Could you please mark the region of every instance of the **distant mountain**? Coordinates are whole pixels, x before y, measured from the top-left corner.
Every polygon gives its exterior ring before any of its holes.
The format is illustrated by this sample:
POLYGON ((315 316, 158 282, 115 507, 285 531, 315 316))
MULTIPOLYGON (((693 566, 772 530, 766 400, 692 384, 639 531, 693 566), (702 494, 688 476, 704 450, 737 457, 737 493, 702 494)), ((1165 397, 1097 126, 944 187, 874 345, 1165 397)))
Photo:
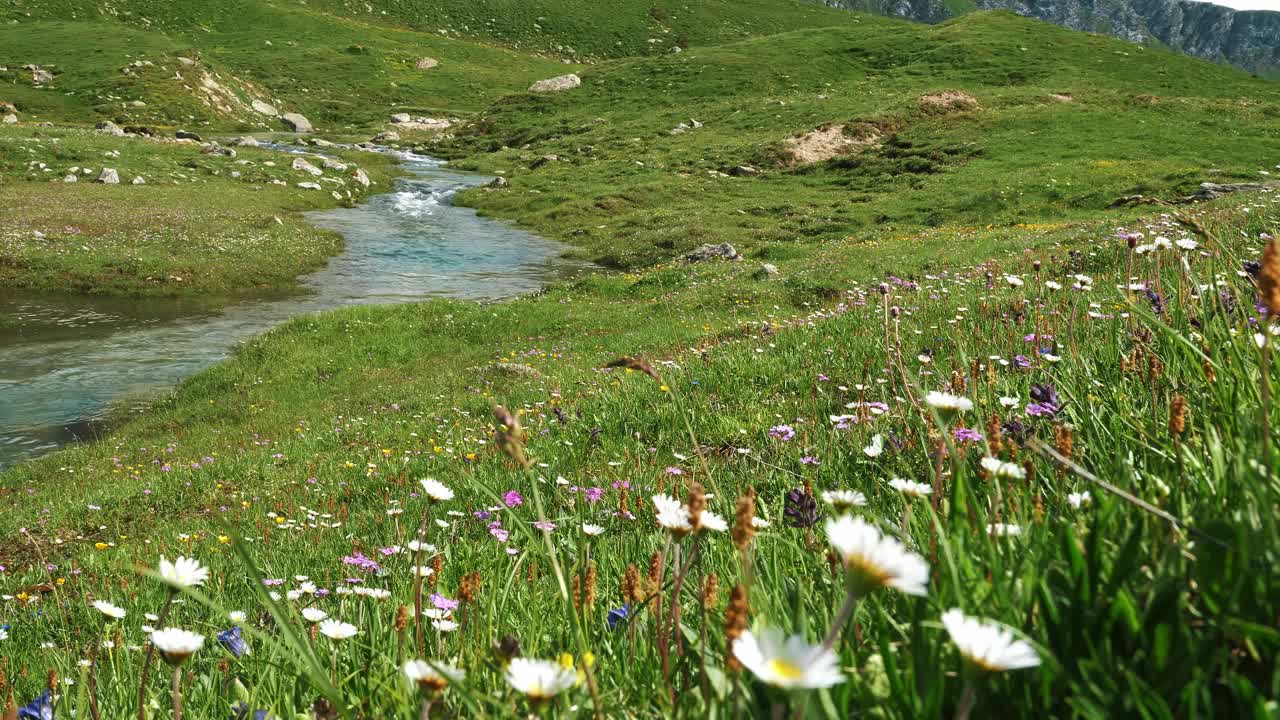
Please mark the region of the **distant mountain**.
POLYGON ((1239 11, 1223 6, 1189 0, 823 0, 830 7, 862 10, 934 23, 976 10, 1002 9, 1047 21, 1073 29, 1106 34, 1135 42, 1158 44, 1190 55, 1233 65, 1263 76, 1280 77, 1280 11, 1239 11))

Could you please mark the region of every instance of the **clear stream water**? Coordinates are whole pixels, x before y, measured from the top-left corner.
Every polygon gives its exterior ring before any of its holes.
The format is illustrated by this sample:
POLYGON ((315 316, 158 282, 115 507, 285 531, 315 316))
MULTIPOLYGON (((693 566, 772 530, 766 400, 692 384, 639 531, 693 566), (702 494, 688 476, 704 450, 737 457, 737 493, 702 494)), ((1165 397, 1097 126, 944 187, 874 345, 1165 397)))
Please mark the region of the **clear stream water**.
POLYGON ((583 265, 560 259, 564 246, 452 205, 449 198, 460 189, 486 183, 492 178, 450 171, 430 157, 398 153, 409 177, 401 179, 392 192, 371 197, 364 206, 309 213, 311 223, 343 234, 346 248, 323 269, 301 279, 302 292, 283 298, 263 298, 215 308, 200 299, 130 299, 0 291, 0 313, 18 317, 18 328, 0 328, 0 468, 91 436, 110 405, 167 391, 179 381, 227 357, 236 345, 297 315, 357 304, 409 302, 438 297, 491 300, 532 292, 554 279, 580 271, 583 265))

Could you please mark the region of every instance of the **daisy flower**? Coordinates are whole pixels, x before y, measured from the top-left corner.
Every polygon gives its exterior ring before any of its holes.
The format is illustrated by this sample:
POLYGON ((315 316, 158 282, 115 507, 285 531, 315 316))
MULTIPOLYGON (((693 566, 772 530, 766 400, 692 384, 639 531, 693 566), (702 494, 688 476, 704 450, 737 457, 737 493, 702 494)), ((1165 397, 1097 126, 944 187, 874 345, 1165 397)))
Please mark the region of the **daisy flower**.
POLYGON ((454 498, 454 492, 442 483, 434 479, 427 478, 419 481, 426 495, 433 501, 438 502, 442 502, 450 500, 454 498))
POLYGON ((901 493, 905 496, 913 498, 918 498, 930 495, 932 491, 932 487, 925 483, 919 483, 899 478, 894 478, 889 481, 890 486, 901 493))
POLYGON ((305 620, 312 623, 318 623, 328 618, 328 613, 318 608, 310 607, 302 609, 301 613, 305 620))
POLYGON ((1006 462, 994 457, 986 456, 981 459, 980 463, 981 467, 993 476, 998 477, 1005 477, 1015 479, 1024 479, 1026 476, 1025 470, 1020 466, 1014 463, 1006 462))
POLYGON ((175 561, 171 562, 162 557, 159 563, 158 572, 164 581, 175 588, 195 587, 203 585, 209 576, 209 570, 201 566, 199 562, 192 558, 178 557, 175 561))
POLYGON ((180 664, 202 647, 205 638, 199 634, 177 628, 167 628, 151 632, 151 642, 168 663, 180 664))
POLYGON ((445 689, 450 682, 456 681, 461 682, 465 677, 465 672, 453 666, 441 663, 431 664, 422 660, 410 660, 405 663, 403 671, 408 680, 424 692, 433 693, 445 689))
POLYGON ((787 689, 807 689, 826 688, 844 682, 845 678, 840 671, 838 658, 833 651, 820 645, 811 645, 800 635, 786 636, 776 628, 764 628, 758 636, 749 629, 734 640, 732 650, 735 657, 760 680, 772 686, 787 689))
POLYGON ((1034 667, 1040 664, 1040 659, 1034 649, 1024 641, 1016 639, 1011 631, 1001 624, 988 620, 969 617, 958 609, 952 609, 943 614, 942 623, 953 641, 966 661, 983 670, 994 672, 1034 667))
POLYGON ((843 516, 837 520, 827 519, 826 528, 830 543, 840 555, 859 591, 864 594, 881 587, 892 587, 910 595, 925 596, 929 576, 928 565, 921 557, 911 552, 896 539, 882 535, 876 527, 859 518, 843 516))
POLYGON ((1090 493, 1087 491, 1079 493, 1072 493, 1068 495, 1068 502, 1073 508, 1078 509, 1091 503, 1092 499, 1090 493))
POLYGON ((344 640, 352 637, 359 633, 359 630, 353 625, 333 619, 327 619, 321 622, 318 629, 320 633, 333 640, 344 640))
POLYGON ((559 663, 548 660, 521 658, 513 658, 509 664, 506 675, 507 682, 514 689, 528 697, 531 701, 538 702, 549 700, 561 692, 574 686, 577 681, 577 672, 571 667, 567 668, 559 663))
POLYGON ((589 536, 597 536, 601 534, 606 530, 603 526, 590 523, 584 523, 582 526, 583 533, 589 536))
POLYGON ((119 607, 104 601, 93 601, 93 607, 110 620, 117 620, 126 617, 126 611, 119 607))
POLYGON ((937 391, 931 391, 926 394, 925 403, 945 415, 966 412, 973 409, 973 402, 965 397, 937 391))
POLYGON ((867 503, 867 498, 863 493, 851 490, 829 490, 823 492, 821 496, 823 500, 838 511, 843 511, 856 506, 865 506, 867 503))

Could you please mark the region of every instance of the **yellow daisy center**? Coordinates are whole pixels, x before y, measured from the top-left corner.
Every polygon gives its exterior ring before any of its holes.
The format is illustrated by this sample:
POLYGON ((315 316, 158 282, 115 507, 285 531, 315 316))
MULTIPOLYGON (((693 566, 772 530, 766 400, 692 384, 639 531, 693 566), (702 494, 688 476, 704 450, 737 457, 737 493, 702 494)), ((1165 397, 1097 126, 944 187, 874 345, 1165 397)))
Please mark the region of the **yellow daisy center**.
POLYGON ((768 666, 778 678, 789 680, 797 680, 804 675, 802 668, 784 659, 779 658, 775 658, 768 661, 768 666))

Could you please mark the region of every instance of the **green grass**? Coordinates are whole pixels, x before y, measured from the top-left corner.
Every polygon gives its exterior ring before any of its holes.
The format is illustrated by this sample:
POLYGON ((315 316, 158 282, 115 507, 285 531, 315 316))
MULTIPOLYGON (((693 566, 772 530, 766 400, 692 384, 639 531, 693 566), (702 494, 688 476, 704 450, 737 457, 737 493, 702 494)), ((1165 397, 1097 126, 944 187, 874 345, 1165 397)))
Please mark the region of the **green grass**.
MULTIPOLYGON (((1 665, 19 700, 36 696, 48 666, 77 684, 63 691, 58 712, 87 717, 87 672, 78 665, 101 633, 114 647, 95 651, 102 717, 126 717, 136 708, 144 625, 172 596, 137 568, 193 555, 214 571, 201 593, 171 606, 165 622, 213 636, 239 610, 255 655, 234 661, 210 640, 179 676, 189 717, 223 717, 238 699, 279 716, 420 717, 398 666, 408 656, 459 664, 468 679, 453 683, 430 717, 957 717, 974 681, 975 717, 1266 717, 1277 689, 1277 372, 1255 341, 1257 288, 1243 269, 1280 225, 1280 203, 1270 190, 1202 206, 1106 209, 1117 196, 1139 193, 1169 198, 1204 180, 1263 179, 1280 154, 1274 87, 1216 66, 1003 15, 976 14, 936 27, 847 15, 850 23, 583 69, 584 88, 558 95, 502 98, 454 136, 426 145, 459 164, 511 177, 511 188, 472 191, 463 199, 482 211, 564 239, 585 256, 624 270, 554 284, 540 295, 489 305, 438 301, 396 307, 357 307, 293 320, 240 348, 101 440, 0 474, 0 624, 9 624, 1 665), (853 510, 932 565, 925 599, 880 589, 835 637, 843 683, 827 691, 783 693, 730 668, 725 597, 735 584, 749 589, 751 623, 820 639, 834 623, 846 586, 821 524, 795 528, 784 511, 789 490, 860 490, 868 503, 853 510), (770 522, 743 553, 721 535, 669 540, 653 523, 652 495, 714 493, 708 508, 732 519, 736 501, 753 488, 756 514, 770 522), (938 621, 952 606, 1011 626, 1036 649, 1041 665, 1012 673, 970 673, 938 621), (507 636, 528 658, 592 653, 594 693, 582 683, 540 708, 508 689, 495 649, 507 636), (381 553, 421 535, 437 546, 438 564, 427 591, 465 597, 453 633, 395 620, 418 600, 411 568, 436 558, 381 553), (786 138, 832 123, 875 125, 881 147, 809 166, 782 163, 786 138), (666 562, 630 628, 607 630, 628 567, 666 562), (491 416, 495 402, 520 412, 530 469, 500 451, 505 430, 491 416), (1197 249, 1132 254, 1115 228, 1197 242, 1197 249), (334 644, 298 615, 311 605, 360 628, 360 635, 334 644), (700 242, 733 241, 746 261, 687 264, 674 258, 700 242), (929 111, 920 98, 941 91, 966 91, 979 107, 964 112, 929 111), (929 390, 970 398, 972 410, 943 418, 918 402, 929 390), (302 588, 300 576, 331 592, 273 602, 258 577, 302 588), (887 487, 893 476, 932 485, 930 501, 908 501, 887 487), (645 358, 662 380, 600 366, 623 355, 645 358), (420 497, 419 478, 438 478, 456 498, 430 506, 420 497), (125 606, 128 616, 107 628, 86 601, 99 598, 125 606), (1030 472, 1026 478, 993 478, 978 463, 996 456, 1030 472), (1027 412, 1049 383, 1065 403, 1052 417, 1027 412), (337 593, 350 576, 391 593, 385 600, 337 593), (595 576, 595 602, 577 611, 566 590, 595 576), (385 571, 364 575, 343 558, 367 555, 385 571), (754 178, 716 173, 747 162, 763 171, 754 178), (1175 439, 1172 412, 1180 397, 1189 413, 1175 439), (702 602, 703 579, 716 574, 719 595, 702 602), (586 520, 606 532, 589 541, 578 529, 586 520), (1022 532, 997 536, 990 523, 1017 524, 1022 532), (704 127, 669 135, 670 128, 696 118, 704 127), (1087 490, 1093 501, 1075 508, 1069 497, 1087 490), (545 536, 532 524, 550 518, 558 526, 545 536), (1057 462, 1046 449, 1067 451, 1074 465, 1057 462), (777 277, 757 272, 760 262, 777 264, 777 277)), ((165 670, 157 667, 145 695, 157 708, 169 704, 165 670)), ((55 185, 12 181, 30 206, 55 185)))
POLYGON ((1190 192, 1203 180, 1261 180, 1280 151, 1280 95, 1275 86, 1208 63, 1073 32, 1006 14, 980 13, 934 27, 864 16, 852 27, 801 31, 663 58, 616 64, 584 72, 584 88, 552 97, 514 96, 490 109, 453 139, 426 148, 461 158, 460 166, 508 174, 513 185, 504 191, 474 190, 461 201, 581 247, 584 256, 611 267, 639 268, 710 241, 753 247, 782 242, 808 245, 847 236, 959 223, 976 225, 1061 222, 1096 217, 1117 197, 1141 193, 1169 198, 1190 192), (792 168, 780 163, 784 140, 830 123, 875 124, 885 139, 880 147, 812 166, 792 168), (940 114, 920 108, 922 95, 959 90, 974 96, 981 109, 940 114), (732 179, 715 175, 743 163, 759 168, 762 176, 732 179), (694 118, 705 126, 674 137, 668 131, 694 118), (532 166, 550 153, 562 161, 532 166))
POLYGON ((0 202, 8 209, 4 228, 0 230, 0 286, 102 293, 146 295, 205 294, 229 295, 292 288, 296 276, 320 266, 341 248, 341 238, 306 224, 300 211, 358 202, 370 192, 387 191, 396 172, 388 157, 372 153, 340 153, 351 166, 345 171, 327 170, 323 191, 300 189, 296 184, 316 179, 291 168, 292 156, 264 149, 240 148, 236 158, 202 154, 199 145, 165 144, 133 138, 113 138, 89 131, 21 127, 0 129, 0 202), (118 170, 121 185, 102 185, 92 182, 105 166, 118 170), (357 167, 365 168, 374 182, 368 190, 352 179, 357 167), (74 167, 79 169, 77 183, 62 182, 74 167), (132 186, 134 177, 143 177, 147 184, 132 186))

